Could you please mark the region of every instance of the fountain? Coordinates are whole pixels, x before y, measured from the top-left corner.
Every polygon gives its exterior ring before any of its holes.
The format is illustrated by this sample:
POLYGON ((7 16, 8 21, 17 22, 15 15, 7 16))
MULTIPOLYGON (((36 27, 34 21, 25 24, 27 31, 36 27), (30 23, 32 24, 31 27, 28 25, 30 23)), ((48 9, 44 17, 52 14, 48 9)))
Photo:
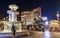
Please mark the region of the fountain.
POLYGON ((19 8, 18 6, 13 4, 14 5, 9 5, 10 10, 7 10, 7 12, 9 15, 9 21, 5 21, 4 24, 4 31, 2 32, 7 32, 5 33, 10 32, 11 32, 12 23, 13 24, 14 24, 16 28, 16 32, 22 32, 21 25, 20 21, 17 21, 17 14, 18 14, 20 13, 16 10, 19 8))

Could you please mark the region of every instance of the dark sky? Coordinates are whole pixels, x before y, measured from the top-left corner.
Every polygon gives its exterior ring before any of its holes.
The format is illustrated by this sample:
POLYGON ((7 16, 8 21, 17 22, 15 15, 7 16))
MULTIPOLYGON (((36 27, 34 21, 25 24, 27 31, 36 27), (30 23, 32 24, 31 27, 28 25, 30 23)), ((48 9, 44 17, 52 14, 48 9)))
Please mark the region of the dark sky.
POLYGON ((56 19, 56 13, 58 10, 60 14, 60 0, 0 0, 0 19, 9 15, 7 13, 6 11, 10 8, 8 8, 8 5, 13 4, 15 4, 19 6, 19 11, 29 10, 33 10, 33 9, 38 7, 41 6, 42 10, 42 16, 47 16, 49 20, 54 19, 56 19))

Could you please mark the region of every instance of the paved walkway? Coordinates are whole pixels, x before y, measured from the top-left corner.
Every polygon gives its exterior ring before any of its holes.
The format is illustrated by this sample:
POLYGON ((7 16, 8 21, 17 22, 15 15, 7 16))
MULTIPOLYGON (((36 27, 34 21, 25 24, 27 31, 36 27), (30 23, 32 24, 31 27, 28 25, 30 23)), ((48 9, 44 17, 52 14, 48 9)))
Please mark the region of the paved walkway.
MULTIPOLYGON (((48 36, 49 34, 49 32, 43 32, 45 33, 36 31, 31 31, 31 35, 27 36, 28 35, 23 35, 24 33, 23 34, 21 33, 19 33, 14 37, 17 38, 48 38, 46 37, 55 38, 60 38, 60 32, 50 32, 50 35, 52 36, 48 36), (22 34, 22 37, 21 35, 22 34), (45 36, 44 37, 44 35, 45 35, 45 36), (20 34, 20 35, 19 35, 19 34, 20 34)), ((12 38, 12 37, 11 33, 0 33, 0 38, 12 38)))

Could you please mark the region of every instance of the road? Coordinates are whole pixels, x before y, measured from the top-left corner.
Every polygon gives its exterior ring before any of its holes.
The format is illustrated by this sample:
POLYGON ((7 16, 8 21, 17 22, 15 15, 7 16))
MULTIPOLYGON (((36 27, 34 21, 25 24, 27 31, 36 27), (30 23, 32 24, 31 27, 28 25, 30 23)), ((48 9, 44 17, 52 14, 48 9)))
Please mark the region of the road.
MULTIPOLYGON (((29 34, 28 36, 26 35, 22 36, 18 35, 15 36, 15 38, 60 38, 60 33, 58 32, 52 32, 52 33, 48 31, 46 31, 43 33, 44 32, 33 31, 30 36, 29 34)), ((11 34, 7 34, 3 33, 4 34, 0 33, 0 38, 12 38, 11 34)))

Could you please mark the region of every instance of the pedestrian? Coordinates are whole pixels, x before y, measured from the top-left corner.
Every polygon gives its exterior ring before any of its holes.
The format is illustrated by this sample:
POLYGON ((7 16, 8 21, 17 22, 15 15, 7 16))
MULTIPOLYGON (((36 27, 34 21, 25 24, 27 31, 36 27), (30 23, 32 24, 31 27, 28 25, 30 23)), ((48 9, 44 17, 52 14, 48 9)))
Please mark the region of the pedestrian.
POLYGON ((28 24, 27 29, 29 32, 29 26, 28 24))
POLYGON ((12 29, 11 27, 12 33, 12 38, 14 38, 16 33, 15 25, 13 23, 12 25, 12 29))

